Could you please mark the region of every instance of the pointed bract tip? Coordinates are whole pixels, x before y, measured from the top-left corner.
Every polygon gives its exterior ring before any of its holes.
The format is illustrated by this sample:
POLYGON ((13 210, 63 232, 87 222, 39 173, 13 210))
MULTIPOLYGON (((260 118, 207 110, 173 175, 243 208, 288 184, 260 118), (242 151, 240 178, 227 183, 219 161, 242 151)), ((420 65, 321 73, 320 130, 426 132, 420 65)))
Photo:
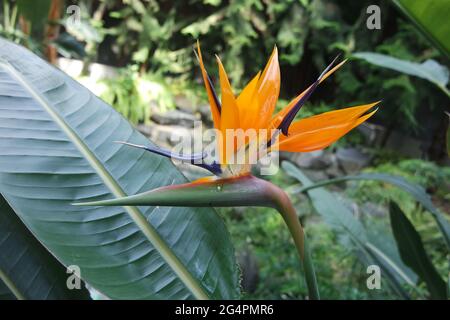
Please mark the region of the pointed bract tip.
POLYGON ((381 104, 383 101, 383 99, 376 101, 370 104, 373 106, 371 106, 372 108, 376 106, 376 110, 378 110, 379 107, 380 109, 381 104))
POLYGON ((142 145, 135 144, 123 141, 112 141, 115 143, 121 144, 129 146, 143 149, 147 149, 147 147, 142 145))
POLYGON ((198 38, 196 41, 196 49, 200 52, 201 51, 200 46, 200 42, 198 38))

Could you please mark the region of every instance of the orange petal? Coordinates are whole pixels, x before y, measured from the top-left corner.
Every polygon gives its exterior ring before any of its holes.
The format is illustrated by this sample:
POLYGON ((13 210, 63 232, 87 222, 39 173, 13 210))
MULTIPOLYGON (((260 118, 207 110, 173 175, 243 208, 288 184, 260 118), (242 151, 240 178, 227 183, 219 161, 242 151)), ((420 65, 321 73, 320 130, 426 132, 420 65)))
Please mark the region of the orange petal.
MULTIPOLYGON (((297 102, 305 95, 308 90, 312 85, 305 90, 301 93, 295 98, 284 108, 275 115, 270 122, 269 128, 276 129, 278 126, 289 111, 292 107, 294 107, 297 102)), ((334 67, 323 76, 319 83, 321 83, 341 67, 347 60, 348 59, 345 59, 334 67)))
MULTIPOLYGON (((342 124, 356 119, 372 108, 377 105, 380 101, 374 103, 358 106, 340 109, 331 111, 316 115, 303 119, 297 121, 292 124, 290 128, 290 133, 293 135, 300 132, 317 130, 342 124)), ((289 137, 282 136, 284 139, 289 137)))
POLYGON ((323 114, 300 120, 294 123, 291 133, 288 137, 280 136, 279 150, 283 151, 298 152, 308 152, 325 148, 336 141, 357 126, 372 116, 377 110, 372 111, 368 114, 361 116, 361 115, 378 103, 372 104, 329 112, 323 114))
POLYGON ((219 69, 219 73, 221 89, 221 95, 222 107, 220 127, 221 132, 223 137, 222 149, 221 160, 221 164, 225 164, 230 155, 235 151, 237 147, 235 143, 231 141, 227 142, 227 129, 239 129, 239 112, 236 100, 234 95, 225 70, 221 61, 217 55, 217 62, 218 60, 219 69))
POLYGON ((214 96, 213 89, 210 85, 209 81, 208 80, 208 75, 203 62, 199 41, 197 39, 197 50, 198 58, 200 65, 203 79, 204 83, 207 93, 213 119, 215 129, 220 129, 220 107, 216 104, 214 96))
POLYGON ((245 113, 249 111, 250 110, 248 110, 255 96, 255 92, 259 78, 261 74, 260 70, 254 77, 245 87, 240 94, 237 99, 237 103, 239 110, 240 119, 243 119, 245 117, 245 113))
POLYGON ((255 98, 248 107, 241 121, 241 125, 243 129, 254 128, 258 129, 261 128, 267 128, 267 126, 273 113, 278 97, 280 89, 280 72, 277 48, 275 47, 263 72, 256 85, 255 98))

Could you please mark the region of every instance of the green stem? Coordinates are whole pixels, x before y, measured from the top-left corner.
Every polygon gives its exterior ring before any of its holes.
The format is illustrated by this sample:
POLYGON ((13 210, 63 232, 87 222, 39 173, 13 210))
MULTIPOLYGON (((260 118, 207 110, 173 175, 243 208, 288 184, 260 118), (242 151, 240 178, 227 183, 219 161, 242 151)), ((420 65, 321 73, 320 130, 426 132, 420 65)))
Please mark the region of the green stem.
POLYGON ((320 298, 314 266, 311 257, 310 252, 305 233, 298 217, 295 209, 287 194, 281 189, 273 185, 272 184, 273 193, 276 206, 275 207, 282 216, 290 232, 296 246, 304 272, 306 283, 308 288, 309 298, 313 300, 319 300, 320 298))

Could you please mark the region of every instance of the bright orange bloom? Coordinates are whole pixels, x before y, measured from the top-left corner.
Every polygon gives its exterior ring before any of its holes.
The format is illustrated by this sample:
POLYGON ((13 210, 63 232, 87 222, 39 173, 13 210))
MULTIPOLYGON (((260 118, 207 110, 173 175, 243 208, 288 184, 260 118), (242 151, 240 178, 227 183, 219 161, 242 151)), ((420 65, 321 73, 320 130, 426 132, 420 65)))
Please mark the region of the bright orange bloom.
MULTIPOLYGON (((219 72, 221 91, 221 104, 217 97, 211 80, 204 66, 199 44, 197 41, 197 53, 213 117, 214 127, 221 132, 223 139, 218 145, 220 157, 220 164, 222 171, 226 171, 227 166, 232 166, 228 162, 230 154, 239 150, 241 146, 235 144, 233 149, 227 148, 226 137, 226 129, 254 129, 258 131, 265 128, 270 134, 270 130, 275 130, 279 133, 267 138, 269 147, 283 151, 294 152, 308 152, 325 148, 373 115, 376 110, 366 113, 375 107, 379 102, 327 112, 307 118, 293 121, 298 111, 318 85, 332 74, 344 64, 345 60, 331 68, 334 62, 321 74, 317 81, 296 97, 284 109, 273 115, 280 90, 280 72, 277 48, 275 47, 263 72, 258 72, 237 97, 233 93, 225 69, 218 57, 219 72)), ((238 171, 234 165, 232 175, 241 175, 247 173, 250 166, 241 165, 238 171)), ((246 146, 250 141, 245 141, 246 146)))
POLYGON ((215 129, 218 130, 216 152, 216 159, 209 163, 205 163, 206 156, 202 154, 183 156, 159 148, 141 146, 125 143, 132 146, 142 148, 161 155, 185 161, 204 168, 221 177, 233 177, 248 174, 252 165, 261 157, 267 155, 269 151, 308 152, 325 148, 373 115, 377 110, 372 110, 379 102, 332 111, 299 120, 295 120, 296 115, 319 84, 330 76, 346 62, 346 59, 333 67, 335 60, 326 68, 314 83, 296 97, 284 108, 274 115, 274 113, 280 90, 280 72, 277 49, 275 46, 263 72, 258 72, 237 97, 233 92, 226 72, 220 58, 216 56, 219 69, 219 79, 221 91, 221 100, 217 95, 212 82, 205 68, 198 41, 196 55, 199 62, 210 106, 215 129), (253 136, 247 132, 254 132, 253 136))

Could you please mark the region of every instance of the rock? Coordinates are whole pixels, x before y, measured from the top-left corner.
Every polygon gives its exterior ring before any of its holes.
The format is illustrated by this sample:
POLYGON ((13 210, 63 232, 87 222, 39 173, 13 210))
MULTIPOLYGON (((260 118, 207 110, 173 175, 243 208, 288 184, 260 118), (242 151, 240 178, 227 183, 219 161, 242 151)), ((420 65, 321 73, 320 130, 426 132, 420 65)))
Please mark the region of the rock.
POLYGON ((212 126, 213 121, 212 119, 211 110, 209 105, 202 105, 200 106, 199 106, 198 110, 201 116, 202 121, 211 126, 212 126))
POLYGON ((363 123, 357 127, 357 129, 366 139, 368 145, 379 145, 385 132, 385 128, 379 125, 366 122, 363 123))
POLYGON ((315 151, 306 153, 297 153, 291 158, 293 162, 301 168, 316 170, 321 170, 329 167, 332 163, 331 156, 329 153, 322 150, 315 151))
POLYGON ((372 216, 379 217, 385 217, 387 214, 387 209, 382 206, 381 205, 370 202, 368 202, 363 204, 361 209, 362 209, 363 212, 372 216))
POLYGON ((284 161, 288 161, 293 162, 294 160, 293 161, 295 154, 296 153, 292 153, 284 151, 279 151, 279 156, 280 162, 284 161))
MULTIPOLYGON (((101 79, 110 79, 116 77, 118 73, 116 68, 102 64, 96 63, 90 63, 88 69, 89 73, 89 77, 93 80, 97 81, 101 79)), ((71 77, 76 78, 80 77, 84 66, 84 62, 80 60, 75 59, 61 58, 63 57, 57 59, 57 66, 66 73, 70 75, 71 77)))
POLYGON ((161 125, 175 125, 187 127, 193 127, 195 122, 196 121, 200 121, 200 117, 194 115, 183 111, 177 110, 170 110, 165 112, 156 112, 151 115, 151 120, 161 125))
POLYGON ((194 103, 184 95, 177 95, 176 97, 175 95, 174 101, 177 109, 184 112, 195 115, 198 111, 197 109, 198 109, 194 103))
POLYGON ((137 129, 154 143, 164 148, 169 148, 176 145, 188 136, 193 136, 193 130, 182 126, 172 126, 160 125, 153 123, 145 125, 141 124, 137 126, 137 129))
POLYGON ((424 152, 421 148, 423 146, 424 142, 420 140, 410 137, 401 132, 397 131, 393 131, 390 135, 386 142, 385 148, 393 150, 398 154, 405 155, 411 157, 417 157, 419 158, 423 156, 424 152))
POLYGON ((339 164, 336 155, 332 154, 330 156, 331 164, 332 165, 325 169, 325 173, 327 174, 329 179, 340 177, 346 174, 344 172, 339 166, 339 164))
POLYGON ((322 170, 303 169, 302 168, 302 172, 310 179, 314 182, 322 181, 323 180, 327 180, 328 178, 327 174, 322 170))
POLYGON ((336 154, 339 164, 344 170, 346 173, 350 173, 357 172, 369 164, 370 160, 371 159, 369 155, 363 153, 355 148, 338 148, 336 154))
POLYGON ((158 142, 165 143, 174 146, 178 144, 189 136, 191 136, 193 131, 192 130, 182 126, 168 126, 161 125, 152 127, 152 134, 150 137, 153 141, 158 142))
POLYGON ((258 285, 259 281, 259 269, 256 257, 253 253, 248 247, 237 253, 237 259, 242 271, 242 279, 241 284, 245 292, 251 293, 255 291, 258 285))
POLYGON ((137 126, 137 130, 148 138, 151 137, 152 133, 151 127, 147 125, 142 124, 138 124, 137 126))

